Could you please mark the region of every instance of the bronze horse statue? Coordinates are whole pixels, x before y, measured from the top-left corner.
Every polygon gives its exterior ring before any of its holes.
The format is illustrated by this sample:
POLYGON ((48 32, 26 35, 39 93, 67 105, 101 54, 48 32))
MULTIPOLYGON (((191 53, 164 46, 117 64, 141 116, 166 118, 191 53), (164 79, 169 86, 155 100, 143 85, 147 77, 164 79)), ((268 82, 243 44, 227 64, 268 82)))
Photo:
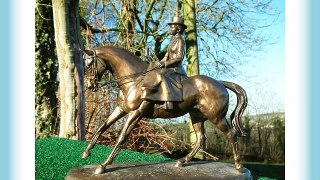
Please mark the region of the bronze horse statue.
POLYGON ((154 105, 162 102, 151 102, 152 106, 142 108, 141 89, 140 85, 148 69, 148 64, 127 50, 120 48, 109 46, 105 46, 95 48, 91 50, 84 50, 84 56, 86 67, 92 70, 94 78, 90 78, 88 87, 95 91, 97 90, 97 83, 101 78, 104 72, 108 69, 112 73, 119 86, 120 90, 117 101, 117 106, 108 118, 103 125, 101 125, 84 151, 82 158, 86 158, 90 155, 90 151, 94 146, 99 136, 114 123, 119 119, 128 114, 125 124, 117 140, 115 147, 105 162, 96 168, 95 174, 100 174, 105 172, 106 166, 111 164, 133 128, 143 117, 152 119, 157 118, 172 118, 181 116, 189 112, 196 137, 196 143, 191 152, 186 156, 178 160, 175 166, 179 167, 191 160, 205 142, 206 138, 205 135, 204 122, 209 119, 216 127, 222 131, 232 146, 236 169, 242 173, 243 167, 240 163, 240 158, 238 146, 237 137, 245 136, 240 119, 247 105, 247 97, 244 89, 235 83, 223 81, 218 81, 210 77, 199 75, 190 77, 182 81, 183 91, 183 101, 173 103, 173 109, 164 109, 159 106, 154 105), (227 89, 233 91, 237 96, 237 104, 230 118, 232 123, 232 128, 227 121, 226 116, 229 104, 229 95, 227 89))

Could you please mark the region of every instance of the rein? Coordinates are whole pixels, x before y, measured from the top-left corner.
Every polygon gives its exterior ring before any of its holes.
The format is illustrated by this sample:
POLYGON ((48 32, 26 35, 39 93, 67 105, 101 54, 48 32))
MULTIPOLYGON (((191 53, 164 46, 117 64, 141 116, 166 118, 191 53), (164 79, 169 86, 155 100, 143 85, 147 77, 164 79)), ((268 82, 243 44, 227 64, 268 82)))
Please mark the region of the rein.
POLYGON ((98 72, 97 65, 98 59, 105 68, 106 66, 106 65, 96 54, 95 50, 93 50, 94 55, 89 58, 93 58, 93 63, 91 68, 93 69, 93 73, 94 79, 93 77, 94 83, 94 87, 93 87, 95 91, 102 87, 112 83, 114 83, 118 84, 118 87, 120 87, 125 84, 136 81, 137 81, 140 79, 132 80, 132 78, 139 76, 142 76, 149 72, 154 70, 161 69, 162 67, 162 66, 159 62, 159 65, 147 70, 137 73, 132 74, 125 76, 120 77, 118 78, 114 78, 114 80, 111 80, 99 86, 100 83, 98 81, 98 72), (122 81, 126 79, 131 79, 122 83, 119 83, 122 81))

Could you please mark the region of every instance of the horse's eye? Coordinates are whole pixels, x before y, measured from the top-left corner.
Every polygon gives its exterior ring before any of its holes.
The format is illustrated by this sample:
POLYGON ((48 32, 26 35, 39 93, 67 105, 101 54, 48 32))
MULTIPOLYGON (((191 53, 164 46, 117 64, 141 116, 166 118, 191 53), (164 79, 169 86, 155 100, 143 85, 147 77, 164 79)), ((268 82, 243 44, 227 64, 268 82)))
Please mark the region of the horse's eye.
POLYGON ((88 58, 86 59, 85 60, 85 65, 88 67, 90 67, 93 62, 93 58, 88 58))

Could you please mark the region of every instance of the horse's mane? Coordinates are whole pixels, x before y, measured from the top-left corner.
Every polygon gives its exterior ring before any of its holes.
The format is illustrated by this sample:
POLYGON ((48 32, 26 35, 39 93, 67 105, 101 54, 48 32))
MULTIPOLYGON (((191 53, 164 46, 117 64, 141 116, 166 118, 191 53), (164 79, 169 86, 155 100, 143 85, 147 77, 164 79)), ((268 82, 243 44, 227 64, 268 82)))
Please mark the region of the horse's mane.
POLYGON ((131 60, 134 60, 139 62, 146 63, 145 61, 144 61, 139 57, 127 49, 126 49, 122 47, 114 46, 107 45, 105 46, 101 46, 94 49, 98 50, 102 50, 103 51, 104 49, 107 50, 114 52, 123 54, 124 53, 126 54, 124 55, 129 55, 131 60))
MULTIPOLYGON (((109 60, 114 61, 121 61, 121 63, 125 63, 124 66, 130 67, 130 70, 131 74, 134 73, 139 73, 143 71, 147 68, 148 68, 148 65, 146 61, 144 61, 134 54, 128 50, 120 47, 110 46, 99 46, 101 47, 96 47, 95 49, 98 56, 106 58, 109 57, 109 60)), ((114 67, 112 68, 116 68, 118 67, 114 67)), ((115 65, 118 66, 119 64, 115 65)))

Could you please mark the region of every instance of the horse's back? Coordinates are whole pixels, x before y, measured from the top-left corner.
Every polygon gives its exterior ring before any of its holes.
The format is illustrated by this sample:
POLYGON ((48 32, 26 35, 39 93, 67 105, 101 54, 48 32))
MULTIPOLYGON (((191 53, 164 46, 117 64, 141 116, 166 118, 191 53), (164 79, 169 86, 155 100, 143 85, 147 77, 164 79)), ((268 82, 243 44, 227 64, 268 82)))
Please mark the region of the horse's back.
POLYGON ((194 108, 199 110, 204 113, 205 116, 210 117, 217 116, 221 117, 225 116, 228 108, 229 102, 229 95, 227 90, 221 82, 209 77, 201 75, 196 75, 198 76, 193 76, 188 78, 187 80, 183 81, 183 86, 184 100, 188 102, 194 101, 194 108))
POLYGON ((199 94, 200 95, 210 94, 213 95, 218 98, 220 96, 228 95, 228 92, 224 85, 219 81, 207 76, 199 75, 195 75, 197 76, 187 77, 189 78, 183 81, 182 80, 183 89, 184 89, 183 93, 187 95, 191 93, 193 94, 195 93, 199 94), (191 92, 194 91, 195 91, 196 89, 196 92, 191 92), (192 88, 192 91, 189 91, 191 90, 192 88))

